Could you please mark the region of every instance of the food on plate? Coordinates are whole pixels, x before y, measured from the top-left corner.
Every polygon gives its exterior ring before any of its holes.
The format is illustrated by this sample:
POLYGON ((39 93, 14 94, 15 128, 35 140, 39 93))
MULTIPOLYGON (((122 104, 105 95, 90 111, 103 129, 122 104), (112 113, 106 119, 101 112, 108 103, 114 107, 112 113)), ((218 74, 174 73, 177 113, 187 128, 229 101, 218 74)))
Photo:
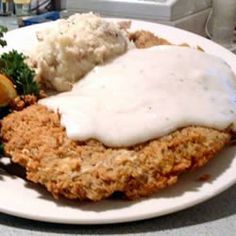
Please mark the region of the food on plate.
MULTIPOLYGON (((147 48, 155 46, 168 45, 174 45, 174 44, 163 38, 159 37, 151 32, 143 30, 137 30, 137 31, 129 33, 129 37, 130 41, 134 43, 137 49, 138 48, 147 48)), ((186 43, 183 43, 178 45, 178 46, 185 47, 191 47, 190 45, 186 43)), ((196 49, 197 49, 204 52, 204 49, 198 45, 197 44, 196 49)))
POLYGON ((105 65, 97 67, 84 78, 74 85, 72 91, 60 94, 41 100, 39 104, 31 106, 20 112, 13 113, 2 120, 1 136, 3 140, 5 153, 15 162, 26 168, 27 179, 45 186, 56 198, 62 196, 70 199, 91 200, 96 201, 107 198, 118 192, 128 199, 136 199, 153 193, 177 182, 178 176, 184 172, 203 166, 230 142, 232 135, 235 117, 235 101, 231 95, 235 90, 235 78, 229 66, 220 59, 195 49, 172 46, 166 46, 147 49, 133 49, 122 56, 105 65))
POLYGON ((151 32, 143 30, 137 30, 139 31, 131 32, 129 35, 129 39, 134 42, 135 46, 138 48, 147 48, 158 45, 171 45, 171 43, 167 40, 157 36, 151 32))
MULTIPOLYGON (((8 52, 4 53, 0 56, 0 111, 0 118, 2 117, 3 109, 5 114, 6 113, 10 112, 10 105, 13 100, 18 96, 22 96, 23 99, 25 95, 26 96, 38 96, 40 91, 38 84, 34 80, 35 73, 25 62, 26 58, 23 54, 13 50, 8 52)), ((0 26, 0 47, 4 47, 8 44, 4 38, 4 34, 7 32, 7 28, 0 26)))
POLYGON ((27 175, 27 179, 33 182, 43 185, 56 197, 62 196, 71 199, 88 199, 96 201, 109 197, 115 192, 119 192, 129 199, 136 199, 140 197, 147 196, 161 189, 173 184, 177 181, 178 176, 182 173, 204 165, 220 151, 230 140, 231 136, 229 132, 225 131, 219 131, 209 128, 193 127, 189 127, 181 129, 161 138, 146 142, 138 145, 125 148, 118 148, 106 147, 100 142, 93 140, 81 142, 74 141, 68 138, 65 130, 60 123, 60 114, 49 111, 46 107, 39 105, 34 105, 20 112, 13 113, 6 117, 2 122, 2 128, 1 135, 4 141, 6 155, 11 156, 12 160, 26 168, 27 175))
POLYGON ((14 85, 10 79, 5 76, 1 74, 0 75, 0 107, 3 107, 9 104, 11 100, 13 100, 17 95, 16 89, 15 89, 14 85))
MULTIPOLYGON (((15 110, 21 110, 25 107, 33 104, 37 102, 43 92, 39 87, 39 85, 34 81, 35 73, 27 64, 25 60, 26 60, 26 56, 21 53, 17 52, 16 50, 12 50, 1 54, 0 59, 0 119, 11 112, 15 110)), ((1 26, 0 27, 0 46, 4 48, 7 44, 3 37, 7 29, 1 26)), ((0 142, 1 145, 1 139, 0 142)))
POLYGON ((207 174, 205 174, 201 176, 198 178, 198 181, 207 182, 205 181, 210 181, 211 177, 211 175, 207 174))
POLYGON ((22 110, 23 108, 36 103, 39 98, 43 97, 44 92, 40 89, 38 84, 34 81, 35 74, 33 70, 27 65, 25 61, 26 57, 22 53, 18 53, 18 52, 14 50, 6 53, 3 53, 0 57, 0 115, 0 119, 15 110, 22 110))
POLYGON ((192 48, 175 46, 160 46, 147 49, 131 49, 125 54, 104 65, 98 66, 84 77, 79 83, 75 84, 71 91, 52 96, 38 102, 46 106, 61 115, 61 123, 66 129, 68 137, 75 140, 87 140, 93 138, 108 146, 117 147, 126 147, 138 144, 166 135, 182 127, 196 125, 223 130, 233 125, 235 130, 236 106, 235 97, 231 95, 236 93, 236 79, 230 67, 221 59, 192 48))
POLYGON ((64 92, 39 100, 37 104, 30 103, 29 107, 6 116, 1 122, 0 138, 3 142, 5 155, 9 156, 14 163, 18 163, 26 169, 27 180, 43 185, 55 198, 62 197, 73 199, 98 201, 112 196, 117 193, 125 198, 134 199, 146 196, 177 182, 179 176, 183 173, 203 166, 229 144, 236 130, 236 78, 230 67, 221 59, 203 52, 200 48, 194 49, 185 44, 178 46, 171 45, 167 40, 157 37, 153 33, 141 30, 133 33, 114 23, 109 23, 93 13, 72 16, 68 19, 57 22, 54 29, 41 31, 38 35, 39 44, 33 54, 33 64, 38 74, 39 82, 48 88, 64 92), (136 47, 129 47, 128 38, 136 47))
POLYGON ((37 71, 38 79, 41 84, 50 89, 61 91, 70 90, 74 82, 78 81, 83 76, 95 66, 126 52, 129 40, 126 31, 120 28, 118 24, 110 22, 92 13, 88 13, 86 14, 76 14, 70 17, 66 20, 63 19, 58 21, 49 29, 43 30, 38 33, 38 45, 31 56, 31 64, 37 71))
POLYGON ((25 95, 32 94, 38 96, 40 92, 39 86, 38 85, 34 80, 35 73, 25 62, 26 57, 21 53, 18 53, 18 52, 14 50, 7 53, 3 53, 0 58, 0 69, 1 73, 5 74, 8 78, 10 78, 16 87, 17 93, 20 95, 25 95))

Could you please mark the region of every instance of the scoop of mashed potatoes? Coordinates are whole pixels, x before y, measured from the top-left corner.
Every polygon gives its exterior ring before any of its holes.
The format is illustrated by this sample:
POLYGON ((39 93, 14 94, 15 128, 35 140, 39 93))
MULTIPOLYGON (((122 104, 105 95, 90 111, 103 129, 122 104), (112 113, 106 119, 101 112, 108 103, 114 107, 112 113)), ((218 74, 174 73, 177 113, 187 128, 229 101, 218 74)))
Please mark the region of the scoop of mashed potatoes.
POLYGON ((128 45, 128 37, 125 31, 120 28, 118 24, 109 22, 91 12, 86 14, 76 14, 68 18, 67 20, 63 19, 55 22, 51 28, 38 32, 37 37, 39 42, 36 48, 31 55, 31 62, 37 73, 37 79, 44 87, 59 91, 66 91, 71 89, 74 82, 78 81, 81 78, 96 65, 103 63, 108 60, 126 52, 128 45))

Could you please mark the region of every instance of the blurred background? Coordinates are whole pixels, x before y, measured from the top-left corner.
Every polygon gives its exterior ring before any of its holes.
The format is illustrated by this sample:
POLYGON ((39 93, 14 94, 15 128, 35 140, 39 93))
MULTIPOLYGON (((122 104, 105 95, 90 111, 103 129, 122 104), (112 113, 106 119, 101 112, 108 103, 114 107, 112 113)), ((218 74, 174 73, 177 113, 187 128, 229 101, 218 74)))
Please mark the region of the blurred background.
POLYGON ((160 23, 184 29, 209 38, 232 50, 236 50, 235 42, 236 0, 0 0, 0 23, 7 24, 10 29, 20 26, 26 26, 32 24, 40 23, 46 21, 55 20, 62 17, 66 17, 77 12, 87 12, 92 11, 107 17, 112 17, 138 19, 160 23))

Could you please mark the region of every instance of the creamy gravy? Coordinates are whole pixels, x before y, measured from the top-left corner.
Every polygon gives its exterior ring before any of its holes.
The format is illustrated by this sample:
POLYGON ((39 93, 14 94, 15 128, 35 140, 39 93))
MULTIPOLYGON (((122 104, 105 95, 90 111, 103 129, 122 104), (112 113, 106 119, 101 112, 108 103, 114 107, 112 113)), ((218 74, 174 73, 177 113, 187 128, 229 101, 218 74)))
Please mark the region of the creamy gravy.
POLYGON ((86 140, 92 138, 96 139, 109 146, 130 146, 165 135, 181 127, 196 125, 211 127, 222 130, 232 124, 235 131, 236 123, 236 78, 229 66, 221 59, 194 49, 172 46, 165 46, 146 49, 133 49, 108 64, 96 67, 82 80, 75 84, 72 91, 64 93, 41 100, 40 103, 60 113, 62 125, 66 128, 67 136, 75 140, 86 140))

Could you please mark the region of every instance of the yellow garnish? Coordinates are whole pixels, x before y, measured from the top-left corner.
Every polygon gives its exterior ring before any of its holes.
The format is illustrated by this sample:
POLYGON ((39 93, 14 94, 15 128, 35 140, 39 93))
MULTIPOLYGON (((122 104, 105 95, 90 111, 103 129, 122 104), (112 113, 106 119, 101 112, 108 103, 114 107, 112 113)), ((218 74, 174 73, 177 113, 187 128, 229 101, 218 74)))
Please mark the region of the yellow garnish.
POLYGON ((12 83, 10 79, 9 79, 5 76, 1 74, 0 75, 0 107, 2 107, 7 106, 10 102, 12 100, 17 96, 17 92, 15 88, 13 83, 12 83))

